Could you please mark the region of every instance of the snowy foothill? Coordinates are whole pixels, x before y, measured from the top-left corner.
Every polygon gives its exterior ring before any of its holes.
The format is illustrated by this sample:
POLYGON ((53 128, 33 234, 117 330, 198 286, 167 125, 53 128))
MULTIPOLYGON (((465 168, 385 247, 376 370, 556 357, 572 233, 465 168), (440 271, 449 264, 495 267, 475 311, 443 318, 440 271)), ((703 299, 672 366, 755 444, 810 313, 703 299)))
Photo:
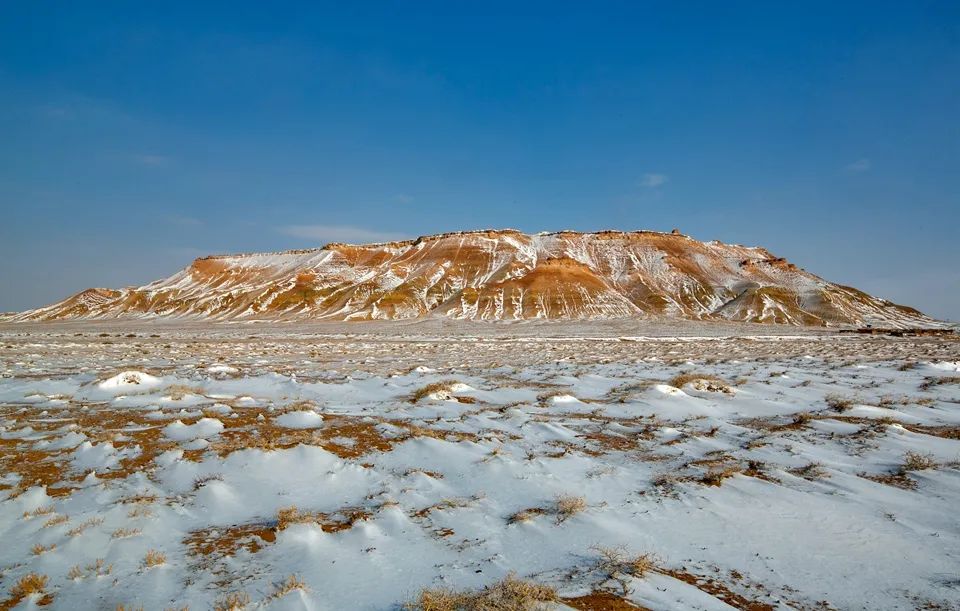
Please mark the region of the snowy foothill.
POLYGON ((814 333, 777 340, 754 337, 645 337, 645 333, 528 335, 455 332, 446 337, 413 333, 364 334, 362 323, 327 335, 287 329, 222 326, 120 330, 105 343, 98 333, 55 327, 0 331, 0 608, 291 609, 427 610, 444 595, 470 610, 497 596, 517 608, 574 609, 951 609, 960 606, 960 467, 960 344, 948 339, 855 337, 814 333))

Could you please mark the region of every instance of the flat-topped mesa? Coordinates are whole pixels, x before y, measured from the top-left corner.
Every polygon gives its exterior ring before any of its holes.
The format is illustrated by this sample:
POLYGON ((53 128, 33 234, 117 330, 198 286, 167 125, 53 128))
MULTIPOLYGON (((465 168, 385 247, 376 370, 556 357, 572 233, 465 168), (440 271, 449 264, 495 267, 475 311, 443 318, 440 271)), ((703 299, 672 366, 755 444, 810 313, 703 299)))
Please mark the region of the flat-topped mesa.
POLYGON ((434 316, 475 320, 586 319, 653 317, 704 320, 725 320, 802 325, 872 325, 888 327, 933 327, 939 323, 913 310, 822 279, 761 248, 701 241, 678 232, 608 230, 588 233, 569 230, 528 234, 512 229, 489 229, 425 235, 415 239, 369 244, 330 243, 322 248, 201 257, 173 276, 141 287, 118 290, 90 289, 51 306, 4 317, 16 321, 37 320, 165 317, 204 320, 343 320, 400 319, 434 316))

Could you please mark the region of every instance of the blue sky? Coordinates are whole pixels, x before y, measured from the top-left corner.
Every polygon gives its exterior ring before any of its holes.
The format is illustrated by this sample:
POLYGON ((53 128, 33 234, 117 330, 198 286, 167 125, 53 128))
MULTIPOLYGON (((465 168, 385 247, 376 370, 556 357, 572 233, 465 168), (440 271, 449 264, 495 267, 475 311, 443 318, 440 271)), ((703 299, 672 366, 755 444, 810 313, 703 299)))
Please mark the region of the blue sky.
POLYGON ((764 246, 817 274, 957 321, 960 315, 960 3, 894 2, 675 2, 553 2, 179 3, 3 3, 0 14, 0 311, 38 306, 89 286, 125 286, 167 276, 202 254, 309 247, 333 240, 366 241, 470 228, 513 227, 529 231, 568 229, 679 229, 698 238, 764 246))

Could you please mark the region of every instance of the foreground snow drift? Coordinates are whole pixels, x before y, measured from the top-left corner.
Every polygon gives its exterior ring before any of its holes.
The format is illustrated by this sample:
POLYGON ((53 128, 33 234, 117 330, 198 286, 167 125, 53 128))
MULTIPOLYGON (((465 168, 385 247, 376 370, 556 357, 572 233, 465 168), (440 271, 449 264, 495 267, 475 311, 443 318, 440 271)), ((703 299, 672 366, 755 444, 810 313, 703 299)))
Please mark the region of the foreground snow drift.
POLYGON ((487 593, 549 600, 550 608, 601 608, 598 601, 626 601, 652 609, 806 608, 869 609, 957 608, 960 598, 956 577, 960 569, 960 379, 955 375, 960 349, 954 342, 875 340, 630 340, 487 341, 472 336, 433 342, 421 337, 255 338, 182 334, 154 343, 103 344, 71 337, 6 337, 0 397, 0 605, 51 608, 228 608, 393 610, 425 589, 453 589, 479 601, 484 589, 514 573, 517 579, 487 593), (108 376, 129 352, 138 354, 145 368, 108 376))

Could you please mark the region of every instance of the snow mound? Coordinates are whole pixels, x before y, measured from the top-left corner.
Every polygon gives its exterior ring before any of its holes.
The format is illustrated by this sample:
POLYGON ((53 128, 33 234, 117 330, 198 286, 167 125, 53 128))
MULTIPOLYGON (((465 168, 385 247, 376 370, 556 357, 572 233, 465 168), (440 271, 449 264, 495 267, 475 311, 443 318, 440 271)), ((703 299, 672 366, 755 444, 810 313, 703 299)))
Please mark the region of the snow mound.
POLYGON ((176 441, 187 441, 215 436, 221 432, 224 428, 223 422, 215 418, 202 418, 193 425, 186 425, 180 419, 164 427, 163 431, 165 436, 170 439, 176 441))
POLYGON ((733 389, 721 382, 707 379, 697 379, 687 385, 697 391, 729 394, 733 394, 733 389))
POLYGON ((276 417, 275 422, 281 427, 293 429, 306 429, 319 427, 323 421, 323 417, 318 413, 311 411, 299 411, 295 412, 289 412, 276 417))
POLYGON ((105 390, 123 390, 140 387, 143 388, 152 388, 160 385, 162 380, 159 378, 139 371, 129 370, 120 373, 97 384, 98 388, 105 390))

